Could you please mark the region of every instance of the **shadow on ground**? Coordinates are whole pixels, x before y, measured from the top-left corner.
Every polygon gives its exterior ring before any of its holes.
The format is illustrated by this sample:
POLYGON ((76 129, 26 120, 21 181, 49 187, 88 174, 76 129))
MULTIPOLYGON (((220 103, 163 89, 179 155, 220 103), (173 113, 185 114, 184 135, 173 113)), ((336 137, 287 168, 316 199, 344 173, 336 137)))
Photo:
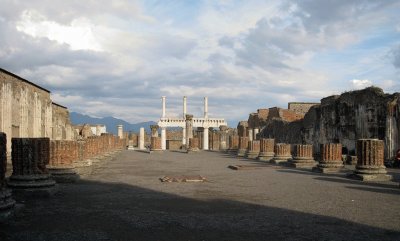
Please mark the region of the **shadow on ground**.
MULTIPOLYGON (((400 232, 393 231, 364 225, 336 218, 304 213, 295 211, 216 198, 212 200, 197 200, 159 192, 121 183, 104 183, 84 180, 77 183, 60 185, 60 190, 56 195, 48 199, 17 200, 25 204, 24 209, 11 219, 6 222, 0 224, 0 240, 4 241, 27 240, 75 240, 214 240, 363 240, 400 240, 400 232)), ((198 183, 173 184, 174 185, 202 185, 198 183)))

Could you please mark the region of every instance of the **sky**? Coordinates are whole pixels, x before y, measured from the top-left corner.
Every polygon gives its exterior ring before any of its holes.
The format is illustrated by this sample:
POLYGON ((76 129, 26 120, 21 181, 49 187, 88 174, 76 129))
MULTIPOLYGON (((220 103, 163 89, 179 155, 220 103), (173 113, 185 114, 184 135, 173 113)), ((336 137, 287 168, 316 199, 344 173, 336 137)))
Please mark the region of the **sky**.
POLYGON ((321 98, 346 91, 359 89, 374 85, 389 93, 400 92, 400 0, 304 0, 300 1, 222 0, 146 0, 141 1, 105 0, 32 0, 28 1, 10 0, 0 0, 0 67, 12 72, 51 91, 53 101, 67 107, 72 111, 97 117, 113 116, 134 123, 159 119, 161 115, 161 96, 166 96, 167 116, 177 117, 182 115, 182 96, 188 96, 188 112, 200 118, 203 114, 203 97, 208 96, 210 117, 225 118, 232 127, 240 120, 247 120, 249 114, 260 108, 278 107, 287 108, 287 103, 294 101, 319 102, 321 98))

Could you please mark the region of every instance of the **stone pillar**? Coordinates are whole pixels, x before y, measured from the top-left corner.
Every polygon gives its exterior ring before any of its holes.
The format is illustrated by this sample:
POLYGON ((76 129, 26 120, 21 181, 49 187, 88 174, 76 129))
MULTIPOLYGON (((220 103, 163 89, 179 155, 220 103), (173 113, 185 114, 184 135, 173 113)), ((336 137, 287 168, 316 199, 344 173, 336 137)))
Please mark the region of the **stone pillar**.
POLYGON ((242 157, 244 156, 247 151, 248 147, 249 138, 247 137, 240 137, 239 140, 239 148, 237 154, 237 156, 242 157))
POLYGON ((276 143, 274 147, 275 157, 269 162, 277 164, 284 162, 286 162, 292 158, 291 153, 291 146, 290 144, 280 143, 276 143))
POLYGON ((337 172, 339 171, 344 167, 342 159, 342 145, 338 143, 329 143, 325 144, 321 144, 320 147, 321 159, 318 164, 317 167, 313 168, 313 171, 325 173, 333 172, 337 172))
POLYGON ((386 168, 384 165, 384 143, 382 140, 374 139, 359 139, 357 142, 357 164, 354 173, 353 177, 354 177, 363 181, 386 181, 391 180, 391 176, 386 174, 386 168))
POLYGON ((250 141, 254 140, 253 139, 253 129, 249 127, 247 131, 248 133, 248 135, 247 135, 250 141))
POLYGON ((162 118, 165 118, 166 116, 166 96, 162 96, 161 99, 162 97, 162 118))
POLYGON ((224 151, 227 149, 227 132, 226 134, 228 127, 224 125, 219 127, 220 131, 219 150, 224 151))
POLYGON ((189 148, 187 149, 187 153, 195 152, 199 151, 199 140, 200 139, 196 138, 193 137, 189 139, 189 148))
POLYGON ((204 97, 204 118, 207 119, 208 117, 208 97, 204 97))
POLYGON ((121 139, 123 139, 123 125, 117 125, 118 133, 118 137, 121 139))
POLYGON ((76 172, 74 165, 74 161, 76 161, 75 152, 75 148, 76 144, 75 141, 70 141, 54 140, 50 142, 50 159, 47 168, 52 176, 52 178, 56 180, 56 182, 63 183, 67 183, 76 182, 79 178, 76 172))
POLYGON ((275 140, 273 139, 261 138, 260 143, 260 151, 258 159, 264 161, 270 161, 274 156, 274 148, 275 140))
POLYGON ((150 151, 160 151, 162 150, 161 145, 161 138, 157 136, 158 137, 151 137, 151 144, 150 151))
POLYGON ((96 136, 100 136, 101 134, 101 126, 100 125, 96 125, 96 136))
POLYGON ((151 133, 151 137, 158 137, 158 130, 159 126, 157 125, 150 125, 151 133))
POLYGON ((50 156, 50 142, 49 138, 12 138, 12 158, 13 172, 9 179, 8 186, 13 189, 13 193, 24 194, 35 194, 48 196, 54 193, 55 181, 51 178, 46 166, 49 162, 50 156))
POLYGON ((193 115, 191 115, 187 114, 185 120, 186 118, 186 124, 185 122, 186 130, 186 148, 188 148, 189 140, 191 138, 193 138, 193 115))
POLYGON ((246 154, 246 157, 250 159, 257 159, 258 156, 260 151, 260 141, 258 140, 248 141, 248 150, 246 154))
POLYGON ((161 148, 162 150, 166 150, 166 129, 167 128, 163 127, 161 129, 161 148))
POLYGON ((145 137, 144 128, 142 127, 141 126, 139 133, 139 148, 140 150, 144 150, 146 148, 144 147, 145 137))
POLYGON ((298 168, 310 168, 315 167, 316 163, 313 156, 313 145, 301 144, 298 144, 294 145, 294 154, 293 158, 290 162, 290 166, 291 166, 298 168))
POLYGON ((0 132, 0 220, 1 220, 10 216, 13 212, 15 205, 15 200, 12 199, 11 192, 10 190, 6 188, 6 181, 5 176, 7 168, 7 138, 5 133, 0 132))
MULTIPOLYGON (((184 121, 186 121, 187 105, 187 98, 185 95, 183 98, 183 117, 184 121)), ((187 142, 186 144, 186 125, 185 125, 182 130, 182 146, 186 146, 187 142)))
POLYGON ((205 127, 203 130, 203 137, 202 139, 203 143, 202 148, 203 146, 203 150, 209 150, 209 132, 208 128, 205 127))
POLYGON ((257 135, 259 132, 259 128, 254 128, 253 133, 253 140, 258 140, 257 135))
POLYGON ((237 135, 231 135, 233 136, 229 136, 229 147, 228 152, 233 153, 235 153, 236 154, 238 150, 239 144, 239 136, 237 135))

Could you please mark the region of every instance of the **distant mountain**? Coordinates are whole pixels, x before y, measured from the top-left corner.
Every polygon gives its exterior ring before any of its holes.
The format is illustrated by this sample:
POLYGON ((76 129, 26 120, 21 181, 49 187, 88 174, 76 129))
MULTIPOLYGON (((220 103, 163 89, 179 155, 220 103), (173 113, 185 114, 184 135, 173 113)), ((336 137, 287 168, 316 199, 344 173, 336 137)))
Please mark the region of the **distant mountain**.
POLYGON ((107 132, 112 133, 116 135, 117 133, 117 125, 123 124, 123 130, 126 132, 130 131, 138 133, 140 128, 144 127, 146 132, 150 134, 150 125, 154 125, 158 123, 152 121, 133 124, 130 123, 121 119, 116 118, 112 117, 97 118, 82 114, 74 112, 70 112, 70 118, 73 125, 84 124, 101 124, 106 125, 107 132))

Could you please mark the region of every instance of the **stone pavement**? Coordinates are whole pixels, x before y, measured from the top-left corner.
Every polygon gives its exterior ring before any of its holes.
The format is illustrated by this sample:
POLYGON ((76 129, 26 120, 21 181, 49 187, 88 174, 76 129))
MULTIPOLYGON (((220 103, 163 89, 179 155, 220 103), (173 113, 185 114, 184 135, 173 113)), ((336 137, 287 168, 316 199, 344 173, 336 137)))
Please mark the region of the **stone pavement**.
POLYGON ((20 209, 14 217, 5 222, 0 223, 0 240, 255 240, 400 240, 400 190, 398 186, 399 172, 395 173, 398 182, 367 183, 346 178, 345 173, 335 174, 312 173, 310 169, 281 168, 268 164, 260 168, 237 170, 229 169, 228 165, 260 165, 262 162, 240 158, 223 153, 213 152, 201 152, 188 154, 179 152, 149 153, 128 150, 120 153, 114 159, 100 165, 92 175, 73 184, 59 184, 59 192, 50 198, 18 200, 20 209), (200 175, 206 178, 208 182, 162 183, 159 178, 175 175, 200 175))

